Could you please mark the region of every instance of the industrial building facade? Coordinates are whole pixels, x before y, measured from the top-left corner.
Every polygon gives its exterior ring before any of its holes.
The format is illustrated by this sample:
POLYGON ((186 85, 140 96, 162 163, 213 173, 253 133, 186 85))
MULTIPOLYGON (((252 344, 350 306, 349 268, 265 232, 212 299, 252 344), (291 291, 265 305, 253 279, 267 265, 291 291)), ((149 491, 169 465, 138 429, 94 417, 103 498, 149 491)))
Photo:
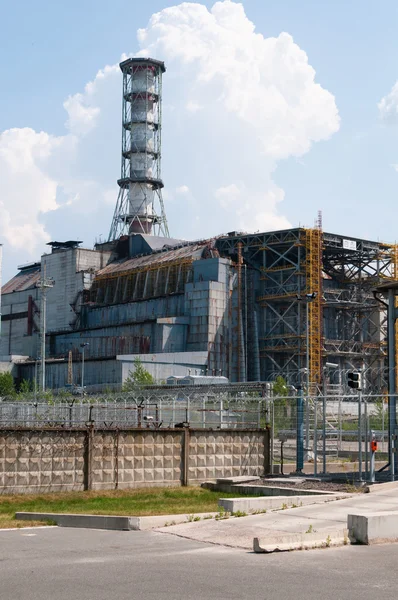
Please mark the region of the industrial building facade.
MULTIPOLYGON (((205 374, 226 376, 230 381, 273 381, 279 374, 295 385, 300 382, 308 362, 310 383, 318 387, 324 383, 325 362, 337 364, 335 376, 347 369, 362 367, 373 388, 384 387, 385 333, 385 309, 371 291, 379 282, 395 277, 397 262, 396 246, 325 233, 316 227, 312 229, 300 228, 248 235, 234 232, 211 240, 190 242, 133 233, 90 250, 79 248, 79 242, 52 243, 52 253, 43 255, 40 262, 25 267, 2 288, 2 320, 1 355, 16 364, 18 378, 34 379, 40 357, 40 283, 44 271, 55 283, 47 292, 46 347, 46 387, 57 388, 80 381, 82 347, 85 353, 85 385, 93 389, 120 385, 135 357, 140 356, 159 382, 172 375, 205 374)), ((327 373, 328 381, 337 385, 343 383, 327 373)))
POLYGON ((398 276, 398 252, 395 246, 322 232, 320 219, 313 229, 300 228, 252 234, 234 232, 207 240, 190 242, 170 239, 161 190, 162 77, 166 70, 163 61, 137 57, 122 61, 122 135, 119 192, 107 242, 83 250, 78 241, 50 242, 51 251, 38 262, 22 267, 17 275, 2 287, 2 328, 0 355, 18 379, 37 380, 38 365, 41 361, 41 387, 59 388, 84 382, 91 390, 121 385, 138 356, 159 383, 172 376, 207 375, 227 377, 230 382, 271 381, 281 374, 292 386, 304 382, 318 389, 327 383, 339 386, 345 369, 362 368, 366 384, 381 390, 385 387, 384 374, 386 330, 385 306, 373 295, 374 286, 398 276))

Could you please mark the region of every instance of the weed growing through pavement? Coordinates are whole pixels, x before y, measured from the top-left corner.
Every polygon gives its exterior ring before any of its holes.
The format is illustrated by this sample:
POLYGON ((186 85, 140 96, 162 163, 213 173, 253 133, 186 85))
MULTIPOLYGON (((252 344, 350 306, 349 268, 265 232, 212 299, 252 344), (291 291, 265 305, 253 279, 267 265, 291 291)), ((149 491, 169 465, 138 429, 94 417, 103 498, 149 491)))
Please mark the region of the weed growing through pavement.
POLYGON ((222 520, 227 519, 229 518, 231 513, 225 511, 224 507, 221 506, 218 513, 216 514, 215 519, 218 520, 222 520))
POLYGON ((187 516, 187 522, 194 522, 202 520, 200 516, 196 516, 193 514, 187 516))
POLYGON ((305 533, 308 534, 310 534, 314 532, 313 527, 312 523, 311 525, 310 523, 309 527, 305 533))

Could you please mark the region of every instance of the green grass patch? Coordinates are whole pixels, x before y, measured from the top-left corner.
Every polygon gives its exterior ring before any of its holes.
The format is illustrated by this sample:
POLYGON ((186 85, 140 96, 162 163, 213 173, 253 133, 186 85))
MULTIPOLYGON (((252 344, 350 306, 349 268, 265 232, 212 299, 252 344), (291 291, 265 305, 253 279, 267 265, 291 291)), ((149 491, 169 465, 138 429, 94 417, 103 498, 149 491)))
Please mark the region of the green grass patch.
POLYGON ((143 516, 205 513, 218 511, 218 498, 223 497, 238 497, 238 493, 221 493, 197 487, 182 487, 180 488, 150 488, 127 490, 71 492, 35 495, 0 496, 0 528, 11 527, 20 527, 22 523, 29 526, 29 523, 15 520, 15 512, 40 512, 109 515, 143 516))

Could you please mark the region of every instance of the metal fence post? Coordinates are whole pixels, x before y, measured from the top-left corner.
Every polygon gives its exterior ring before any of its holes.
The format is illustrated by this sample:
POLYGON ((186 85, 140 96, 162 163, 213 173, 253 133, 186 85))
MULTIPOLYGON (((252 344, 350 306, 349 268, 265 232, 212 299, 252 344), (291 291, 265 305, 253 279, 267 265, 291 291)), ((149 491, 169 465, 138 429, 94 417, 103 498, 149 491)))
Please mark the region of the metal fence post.
MULTIPOLYGON (((370 465, 370 482, 374 483, 375 481, 375 451, 372 446, 371 452, 370 465)), ((370 430, 370 438, 372 441, 375 440, 375 432, 372 430, 370 430)))
POLYGON ((362 425, 361 421, 362 403, 362 392, 360 389, 358 392, 358 444, 359 442, 358 451, 358 463, 359 481, 362 482, 362 429, 361 425, 362 425))
POLYGON ((296 439, 297 437, 296 458, 296 473, 302 473, 304 466, 304 407, 303 388, 301 385, 298 390, 296 402, 297 412, 297 432, 296 439))
POLYGON ((340 453, 342 449, 342 400, 340 396, 339 397, 338 415, 339 435, 339 445, 338 447, 340 453))
POLYGON ((322 417, 322 445, 323 463, 323 467, 322 471, 325 476, 327 470, 326 461, 326 398, 325 394, 323 394, 322 405, 323 416, 322 417))
POLYGON ((368 442, 369 444, 368 435, 368 421, 367 406, 367 402, 368 401, 364 400, 364 420, 365 430, 364 434, 365 448, 365 477, 367 481, 369 477, 369 453, 368 442))
POLYGON ((274 404, 274 398, 272 398, 270 402, 270 410, 272 411, 271 418, 271 474, 274 474, 274 451, 275 429, 275 425, 274 404))
POLYGON ((318 407, 317 398, 315 398, 314 405, 315 410, 314 417, 314 442, 313 446, 314 454, 314 476, 317 476, 317 467, 318 451, 317 446, 318 442, 317 429, 317 417, 318 407))
POLYGON ((384 398, 382 398, 382 441, 384 445, 385 437, 385 411, 384 407, 385 403, 384 402, 384 398))

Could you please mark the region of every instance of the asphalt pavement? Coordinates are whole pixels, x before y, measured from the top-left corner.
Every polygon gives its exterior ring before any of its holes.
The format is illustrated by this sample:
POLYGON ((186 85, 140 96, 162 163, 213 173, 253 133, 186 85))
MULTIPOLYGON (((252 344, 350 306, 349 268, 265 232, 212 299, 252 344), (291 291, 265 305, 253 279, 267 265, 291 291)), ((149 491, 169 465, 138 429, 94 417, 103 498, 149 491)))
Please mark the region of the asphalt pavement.
POLYGON ((398 544, 378 546, 347 546, 289 553, 266 555, 183 539, 173 535, 144 531, 125 532, 56 528, 0 531, 0 600, 11 600, 240 600, 244 599, 265 600, 386 600, 395 596, 397 582, 398 544))

